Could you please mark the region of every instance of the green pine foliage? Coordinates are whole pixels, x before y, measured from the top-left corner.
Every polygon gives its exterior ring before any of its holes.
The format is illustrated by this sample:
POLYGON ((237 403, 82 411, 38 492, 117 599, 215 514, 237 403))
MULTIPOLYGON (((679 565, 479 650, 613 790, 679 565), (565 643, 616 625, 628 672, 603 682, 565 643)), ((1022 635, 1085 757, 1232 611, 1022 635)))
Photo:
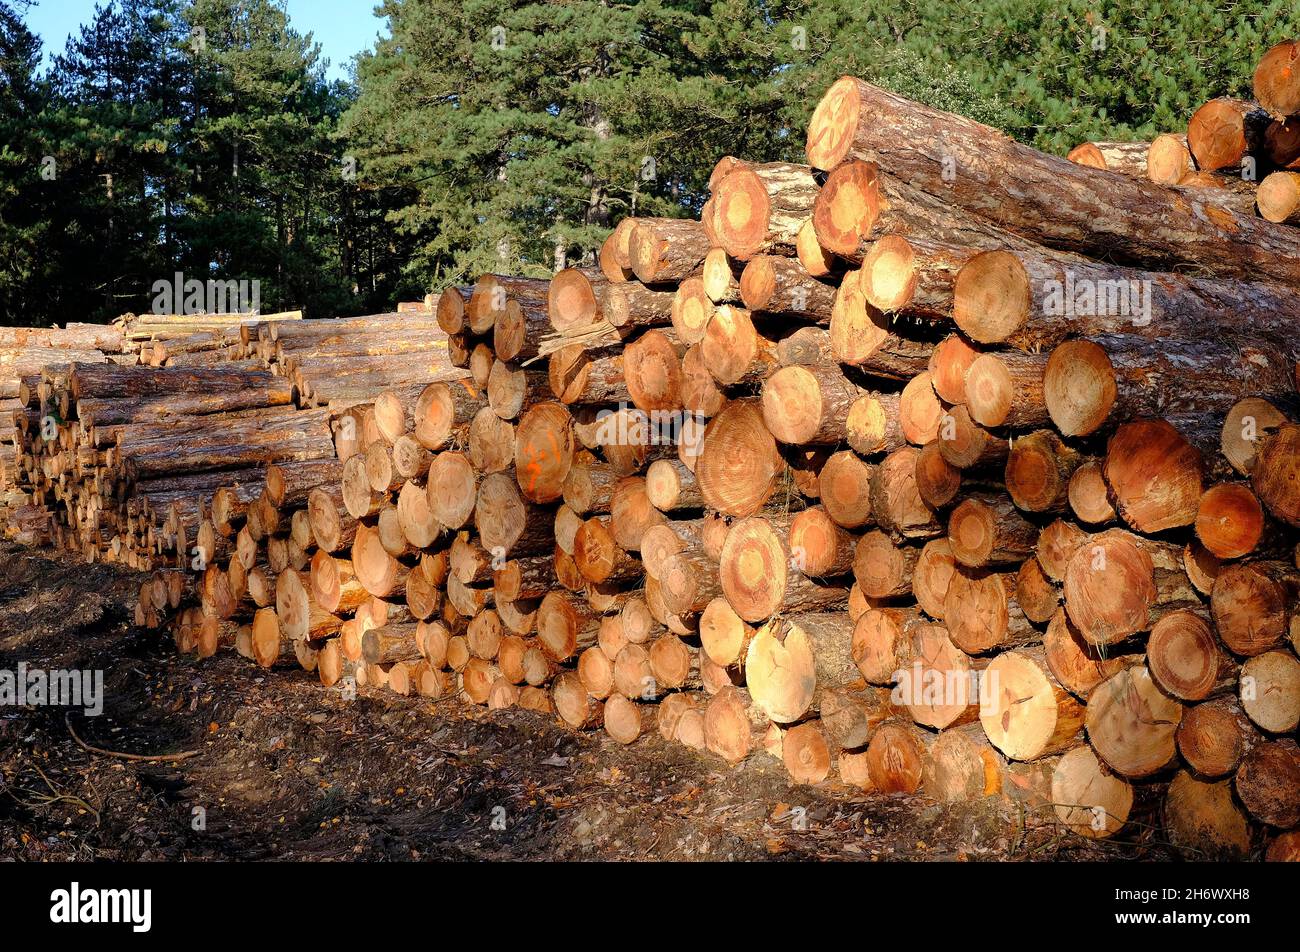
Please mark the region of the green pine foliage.
POLYGON ((40 42, 24 25, 19 10, 4 0, 0 0, 0 323, 14 323, 32 295, 44 269, 42 247, 48 235, 48 225, 43 216, 38 185, 42 154, 37 134, 38 120, 47 100, 48 90, 37 74, 40 57, 40 42))
POLYGON ((376 311, 491 270, 545 276, 561 265, 589 264, 608 231, 625 215, 698 215, 712 167, 721 156, 801 161, 806 123, 822 92, 840 75, 855 74, 917 100, 985 122, 1037 147, 1062 154, 1083 140, 1146 138, 1183 127, 1197 105, 1216 95, 1249 96, 1253 66, 1270 44, 1300 33, 1300 7, 1291 0, 809 0, 385 0, 375 9, 381 40, 358 58, 351 83, 327 83, 316 42, 295 28, 279 0, 102 0, 88 23, 43 72, 40 41, 23 25, 27 0, 0 0, 0 322, 36 324, 111 317, 150 307, 152 282, 173 276, 259 280, 264 310, 303 307, 313 316, 376 311))

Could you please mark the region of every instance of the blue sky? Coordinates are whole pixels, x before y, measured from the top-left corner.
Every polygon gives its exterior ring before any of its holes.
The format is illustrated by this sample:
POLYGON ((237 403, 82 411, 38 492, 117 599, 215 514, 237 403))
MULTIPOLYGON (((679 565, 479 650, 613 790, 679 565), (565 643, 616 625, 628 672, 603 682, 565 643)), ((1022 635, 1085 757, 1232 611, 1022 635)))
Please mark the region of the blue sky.
MULTIPOLYGON (((353 55, 372 46, 377 35, 385 26, 385 22, 374 15, 375 0, 280 0, 288 12, 291 24, 300 32, 311 32, 322 48, 322 56, 330 60, 329 79, 346 78, 353 55)), ((89 20, 95 7, 95 0, 40 0, 28 10, 25 20, 29 28, 41 37, 48 62, 52 55, 63 51, 67 37, 78 31, 81 24, 89 20)))

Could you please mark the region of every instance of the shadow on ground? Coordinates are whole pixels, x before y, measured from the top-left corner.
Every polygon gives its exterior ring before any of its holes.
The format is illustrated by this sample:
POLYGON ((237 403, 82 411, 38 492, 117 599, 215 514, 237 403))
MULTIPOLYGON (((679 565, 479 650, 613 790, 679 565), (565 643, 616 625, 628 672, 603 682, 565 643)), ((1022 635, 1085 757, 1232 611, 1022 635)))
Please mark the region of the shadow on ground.
POLYGON ((131 626, 127 610, 141 577, 109 566, 90 566, 0 543, 0 668, 96 668, 104 671, 105 712, 94 719, 53 707, 0 707, 0 858, 28 860, 361 859, 527 860, 990 859, 1151 858, 1150 842, 1091 844, 1063 832, 1049 820, 991 804, 939 806, 922 797, 871 797, 838 785, 793 786, 780 763, 756 758, 736 770, 652 735, 624 748, 598 732, 580 736, 528 711, 490 713, 452 700, 435 704, 385 693, 348 700, 299 669, 263 671, 228 650, 202 662, 178 656, 167 639, 131 626), (136 756, 197 752, 182 761, 140 761, 88 751, 87 746, 136 756))

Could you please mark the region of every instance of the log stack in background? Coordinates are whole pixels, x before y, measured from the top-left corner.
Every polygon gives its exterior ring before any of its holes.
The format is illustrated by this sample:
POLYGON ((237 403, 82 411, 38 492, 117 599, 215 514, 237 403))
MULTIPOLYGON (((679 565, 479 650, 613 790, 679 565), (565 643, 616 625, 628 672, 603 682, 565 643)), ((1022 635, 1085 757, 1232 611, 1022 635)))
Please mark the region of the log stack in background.
MULTIPOLYGON (((1158 820, 1165 839, 1191 857, 1291 856, 1300 812, 1300 612, 1299 231, 1284 207, 1300 91, 1271 51, 1256 78, 1261 110, 1217 100, 1196 113, 1186 133, 1146 145, 1090 143, 1061 160, 1016 143, 994 130, 844 77, 821 100, 808 130, 807 165, 720 160, 699 220, 625 219, 599 250, 599 269, 565 269, 549 281, 488 275, 399 317, 256 325, 220 348, 228 373, 268 373, 296 394, 293 410, 241 409, 254 434, 282 419, 313 428, 309 455, 262 459, 220 486, 187 484, 160 531, 176 552, 190 512, 206 566, 192 595, 172 568, 156 572, 141 593, 141 618, 170 624, 180 647, 207 655, 226 642, 266 667, 291 658, 325 682, 551 712, 567 725, 630 743, 650 731, 733 763, 775 756, 798 783, 838 782, 883 794, 920 792, 941 801, 1013 800, 1087 838, 1139 833, 1158 820), (446 345, 445 367, 425 378, 433 340, 446 345), (1259 188, 1224 170, 1269 169, 1259 188)), ((123 433, 109 461, 84 463, 98 480, 201 479, 202 468, 168 465, 158 437, 123 433)), ((64 394, 53 371, 42 400, 64 394)))
POLYGON ((81 324, 70 324, 64 328, 0 328, 0 523, 7 535, 28 544, 47 543, 51 540, 48 512, 37 502, 32 474, 24 463, 22 451, 22 433, 31 424, 27 404, 20 396, 37 385, 44 369, 61 370, 73 362, 135 364, 139 358, 130 348, 119 328, 81 324))

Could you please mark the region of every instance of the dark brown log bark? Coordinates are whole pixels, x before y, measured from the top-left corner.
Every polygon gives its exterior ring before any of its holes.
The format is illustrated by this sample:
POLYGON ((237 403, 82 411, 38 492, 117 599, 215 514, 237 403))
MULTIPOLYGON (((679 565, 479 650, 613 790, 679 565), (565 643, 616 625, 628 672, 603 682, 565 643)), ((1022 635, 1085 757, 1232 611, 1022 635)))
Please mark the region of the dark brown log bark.
POLYGON ((1218 333, 1248 333, 1281 345, 1291 345, 1286 314, 1295 307, 1297 294, 1282 280, 1267 284, 1248 274, 1247 279, 1210 278, 1055 259, 1049 255, 1004 250, 979 253, 962 268, 955 286, 954 320, 971 339, 985 343, 1005 342, 1027 350, 1056 345, 1069 336, 1128 334, 1161 341, 1174 337, 1195 339, 1218 333))
POLYGON ((629 246, 629 252, 632 268, 639 280, 648 285, 680 282, 698 271, 713 245, 700 222, 683 219, 640 219, 632 233, 629 246))

